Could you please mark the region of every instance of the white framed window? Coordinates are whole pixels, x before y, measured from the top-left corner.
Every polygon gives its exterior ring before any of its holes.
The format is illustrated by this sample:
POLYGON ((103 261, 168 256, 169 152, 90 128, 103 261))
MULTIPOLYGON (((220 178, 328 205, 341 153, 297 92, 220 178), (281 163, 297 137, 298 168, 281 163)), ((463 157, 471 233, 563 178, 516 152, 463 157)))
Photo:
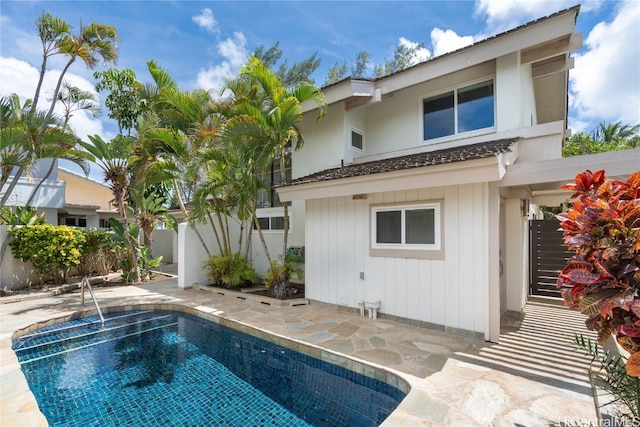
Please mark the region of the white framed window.
MULTIPOLYGON (((274 231, 284 231, 284 215, 259 215, 257 219, 263 232, 274 231)), ((289 232, 291 232, 291 217, 289 217, 289 232)), ((254 221, 253 230, 257 230, 257 227, 254 221)))
POLYGON ((351 126, 350 133, 350 145, 351 149, 360 152, 364 152, 364 132, 361 131, 352 127, 351 126))
POLYGON ((468 132, 478 131, 495 127, 495 93, 493 80, 487 80, 428 97, 422 99, 422 111, 423 141, 427 141, 468 132))
POLYGON ((393 205, 385 205, 371 206, 371 256, 392 256, 426 258, 439 258, 443 249, 442 238, 442 204, 439 200, 430 202, 393 205))

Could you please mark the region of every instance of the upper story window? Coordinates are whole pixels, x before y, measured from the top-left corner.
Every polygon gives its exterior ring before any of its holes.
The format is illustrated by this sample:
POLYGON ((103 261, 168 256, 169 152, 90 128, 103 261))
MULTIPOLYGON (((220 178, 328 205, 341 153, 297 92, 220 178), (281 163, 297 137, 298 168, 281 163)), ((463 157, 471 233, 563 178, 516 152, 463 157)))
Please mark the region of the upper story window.
POLYGON ((425 141, 429 140, 487 128, 495 127, 494 88, 493 80, 489 80, 423 99, 423 137, 425 141))
POLYGON ((360 152, 364 151, 364 136, 363 132, 361 132, 355 129, 351 128, 351 148, 355 150, 360 152))

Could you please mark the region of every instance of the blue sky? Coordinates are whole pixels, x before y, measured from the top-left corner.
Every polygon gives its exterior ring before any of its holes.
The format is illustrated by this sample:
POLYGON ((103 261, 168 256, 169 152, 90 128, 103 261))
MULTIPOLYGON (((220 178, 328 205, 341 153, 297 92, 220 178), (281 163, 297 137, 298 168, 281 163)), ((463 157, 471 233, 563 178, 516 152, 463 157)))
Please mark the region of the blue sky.
MULTIPOLYGON (((33 97, 42 48, 36 36, 34 23, 38 14, 46 10, 77 28, 80 23, 100 22, 115 26, 120 36, 118 68, 132 68, 140 81, 150 81, 145 62, 153 59, 169 72, 185 90, 196 88, 216 89, 226 77, 235 75, 250 53, 260 45, 270 46, 277 42, 291 63, 308 57, 317 50, 322 62, 314 77, 317 85, 324 84, 328 68, 333 64, 352 60, 359 51, 366 50, 372 55, 371 63, 381 63, 392 54, 398 44, 425 43, 425 49, 420 54, 435 56, 577 4, 577 1, 493 0, 461 1, 207 1, 20 1, 0 0, 0 95, 16 92, 24 99, 33 97)), ((574 53, 577 67, 571 71, 569 125, 573 131, 590 130, 600 121, 620 121, 640 125, 640 2, 636 0, 614 1, 593 1, 582 1, 576 30, 583 33, 584 49, 574 53)), ((114 135, 114 126, 104 113, 100 118, 78 114, 71 121, 78 135, 99 134, 108 139, 114 135)), ((67 80, 85 90, 93 90, 93 72, 78 62, 68 71, 67 80)), ((62 63, 54 60, 45 85, 51 89, 62 63)))

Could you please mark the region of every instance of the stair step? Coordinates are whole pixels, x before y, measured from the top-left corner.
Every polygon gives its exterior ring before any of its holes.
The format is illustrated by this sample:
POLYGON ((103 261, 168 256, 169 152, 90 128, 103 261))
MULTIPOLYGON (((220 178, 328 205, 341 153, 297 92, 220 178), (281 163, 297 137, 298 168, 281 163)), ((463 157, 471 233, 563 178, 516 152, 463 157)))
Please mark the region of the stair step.
POLYGON ((54 355, 94 345, 124 336, 128 336, 175 325, 172 314, 159 314, 151 312, 141 312, 133 315, 109 317, 105 319, 105 325, 101 326, 100 321, 94 317, 82 319, 78 322, 60 328, 48 327, 53 329, 46 331, 36 331, 20 338, 14 342, 13 347, 21 363, 40 359, 54 355))

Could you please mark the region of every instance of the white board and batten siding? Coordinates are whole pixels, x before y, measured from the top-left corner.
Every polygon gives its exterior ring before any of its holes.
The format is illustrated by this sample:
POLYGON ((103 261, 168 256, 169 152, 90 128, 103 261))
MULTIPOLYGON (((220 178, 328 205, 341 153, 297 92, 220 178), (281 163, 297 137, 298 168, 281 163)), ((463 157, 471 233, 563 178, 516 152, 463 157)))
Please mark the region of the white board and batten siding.
POLYGON ((357 303, 364 298, 378 298, 381 302, 380 313, 441 325, 452 330, 484 332, 486 327, 486 300, 488 277, 487 265, 488 261, 487 202, 488 185, 484 183, 369 194, 367 199, 353 200, 352 196, 307 200, 306 205, 306 254, 305 289, 307 298, 357 308, 357 303), (431 200, 444 200, 442 208, 444 259, 425 259, 370 256, 370 209, 372 205, 412 202, 426 202, 431 200), (359 278, 362 271, 365 279, 359 278))

